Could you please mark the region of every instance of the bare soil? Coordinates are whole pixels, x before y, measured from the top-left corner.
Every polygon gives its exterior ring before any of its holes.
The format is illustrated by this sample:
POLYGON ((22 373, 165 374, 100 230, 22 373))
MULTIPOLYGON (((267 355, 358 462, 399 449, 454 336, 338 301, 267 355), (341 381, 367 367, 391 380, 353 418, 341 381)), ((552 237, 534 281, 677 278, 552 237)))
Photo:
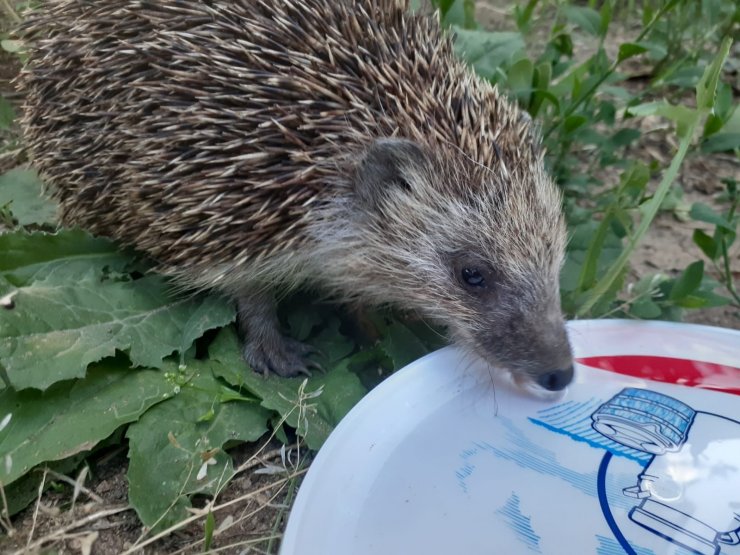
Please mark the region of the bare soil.
MULTIPOLYGON (((72 506, 73 488, 56 480, 60 486, 45 493, 37 503, 12 519, 12 535, 0 535, 0 553, 35 553, 52 551, 62 554, 119 554, 142 544, 142 538, 148 537, 133 511, 127 505, 126 458, 125 449, 115 451, 97 455, 88 461, 91 471, 82 491, 72 506)), ((273 443, 258 453, 253 445, 241 446, 233 451, 236 466, 249 461, 262 461, 237 476, 229 485, 219 502, 234 501, 232 505, 217 512, 212 550, 225 553, 276 553, 279 542, 270 538, 281 535, 293 493, 284 474, 258 474, 258 470, 268 463, 280 465, 280 455, 273 450, 279 445, 273 443)), ((642 276, 659 271, 675 275, 702 255, 690 238, 697 223, 682 221, 672 212, 662 212, 632 259, 630 280, 636 281, 642 276)), ((720 179, 724 177, 740 178, 740 165, 734 156, 718 155, 692 155, 685 162, 680 177, 685 201, 713 204, 721 188, 720 179)), ((203 551, 204 517, 163 539, 139 548, 136 553, 194 553, 203 551)), ((657 129, 661 124, 657 122, 655 132, 647 134, 635 150, 646 160, 657 159, 664 167, 672 155, 671 134, 657 129)), ((511 29, 509 17, 511 2, 507 0, 478 1, 478 18, 486 28, 511 29)), ((688 312, 686 321, 740 329, 740 312, 732 307, 688 312)), ((14 57, 0 53, 0 91, 13 99, 11 80, 19 68, 14 57)), ((740 278, 740 249, 737 244, 733 254, 733 272, 740 278)), ((0 162, 12 163, 17 159, 0 156, 0 162)))

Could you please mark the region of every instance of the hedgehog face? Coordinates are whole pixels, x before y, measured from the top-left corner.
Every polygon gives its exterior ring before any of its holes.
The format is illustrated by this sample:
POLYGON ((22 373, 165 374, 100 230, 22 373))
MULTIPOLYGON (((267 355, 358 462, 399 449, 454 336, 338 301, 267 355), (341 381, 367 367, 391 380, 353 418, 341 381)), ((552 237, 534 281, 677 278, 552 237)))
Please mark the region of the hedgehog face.
POLYGON ((527 276, 507 274, 505 264, 496 269, 489 262, 477 256, 471 256, 469 252, 452 257, 450 265, 458 290, 459 302, 464 303, 466 313, 473 315, 464 326, 450 325, 452 333, 460 343, 467 346, 494 366, 508 369, 517 385, 535 391, 558 391, 566 387, 574 377, 572 355, 560 309, 557 282, 543 280, 541 272, 534 271, 527 276))
MULTIPOLYGON (((508 369, 517 384, 533 391, 559 391, 566 387, 573 379, 573 360, 560 307, 559 274, 564 256, 565 230, 560 210, 560 200, 553 185, 541 167, 535 167, 525 176, 495 176, 476 189, 480 193, 468 195, 466 218, 456 218, 483 232, 473 241, 464 241, 463 246, 447 259, 456 290, 457 302, 464 305, 463 313, 475 315, 463 326, 456 326, 452 317, 450 327, 454 337, 493 365, 508 369)), ((451 235, 447 240, 450 247, 453 240, 451 235)))
POLYGON ((376 140, 359 164, 353 181, 358 203, 362 208, 362 260, 355 259, 359 283, 378 301, 388 301, 417 310, 447 325, 454 340, 495 367, 508 370, 517 384, 532 391, 561 391, 573 377, 572 356, 559 306, 558 274, 563 257, 565 233, 557 193, 540 167, 519 181, 484 172, 463 157, 440 159, 410 140, 376 140))

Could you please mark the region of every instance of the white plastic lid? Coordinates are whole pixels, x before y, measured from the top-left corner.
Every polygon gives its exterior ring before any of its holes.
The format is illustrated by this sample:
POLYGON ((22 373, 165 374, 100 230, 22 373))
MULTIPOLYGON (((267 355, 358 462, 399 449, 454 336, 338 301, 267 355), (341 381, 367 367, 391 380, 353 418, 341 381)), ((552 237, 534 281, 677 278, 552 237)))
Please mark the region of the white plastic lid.
POLYGON ((374 389, 347 415, 320 450, 298 493, 281 547, 281 555, 450 554, 640 554, 740 554, 740 331, 683 324, 603 320, 570 322, 569 331, 577 363, 575 381, 558 401, 546 402, 523 395, 453 348, 445 348, 414 362, 374 389))

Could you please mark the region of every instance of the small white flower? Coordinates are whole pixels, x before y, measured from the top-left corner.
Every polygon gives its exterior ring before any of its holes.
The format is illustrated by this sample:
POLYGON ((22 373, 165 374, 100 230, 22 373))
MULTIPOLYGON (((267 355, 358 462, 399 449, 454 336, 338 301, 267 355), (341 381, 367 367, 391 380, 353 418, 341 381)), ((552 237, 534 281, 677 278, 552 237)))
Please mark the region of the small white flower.
POLYGON ((199 470, 196 477, 198 481, 202 480, 206 477, 207 473, 207 469, 209 465, 213 465, 217 464, 216 458, 209 458, 208 460, 204 461, 199 470))

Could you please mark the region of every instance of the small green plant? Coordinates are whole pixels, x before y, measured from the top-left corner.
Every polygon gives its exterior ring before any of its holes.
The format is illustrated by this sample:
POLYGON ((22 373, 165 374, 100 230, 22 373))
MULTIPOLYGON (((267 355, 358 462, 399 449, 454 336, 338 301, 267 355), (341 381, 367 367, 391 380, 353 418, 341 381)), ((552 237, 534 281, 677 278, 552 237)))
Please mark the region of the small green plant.
POLYGON ((740 214, 738 210, 740 203, 740 193, 735 179, 729 178, 724 180, 726 187, 726 197, 727 209, 722 213, 718 213, 707 204, 697 203, 691 206, 690 215, 694 220, 709 223, 715 227, 711 236, 699 228, 693 232, 693 239, 695 243, 712 263, 721 283, 733 300, 736 305, 740 305, 740 298, 731 265, 732 261, 730 250, 737 236, 738 225, 740 225, 740 214))

